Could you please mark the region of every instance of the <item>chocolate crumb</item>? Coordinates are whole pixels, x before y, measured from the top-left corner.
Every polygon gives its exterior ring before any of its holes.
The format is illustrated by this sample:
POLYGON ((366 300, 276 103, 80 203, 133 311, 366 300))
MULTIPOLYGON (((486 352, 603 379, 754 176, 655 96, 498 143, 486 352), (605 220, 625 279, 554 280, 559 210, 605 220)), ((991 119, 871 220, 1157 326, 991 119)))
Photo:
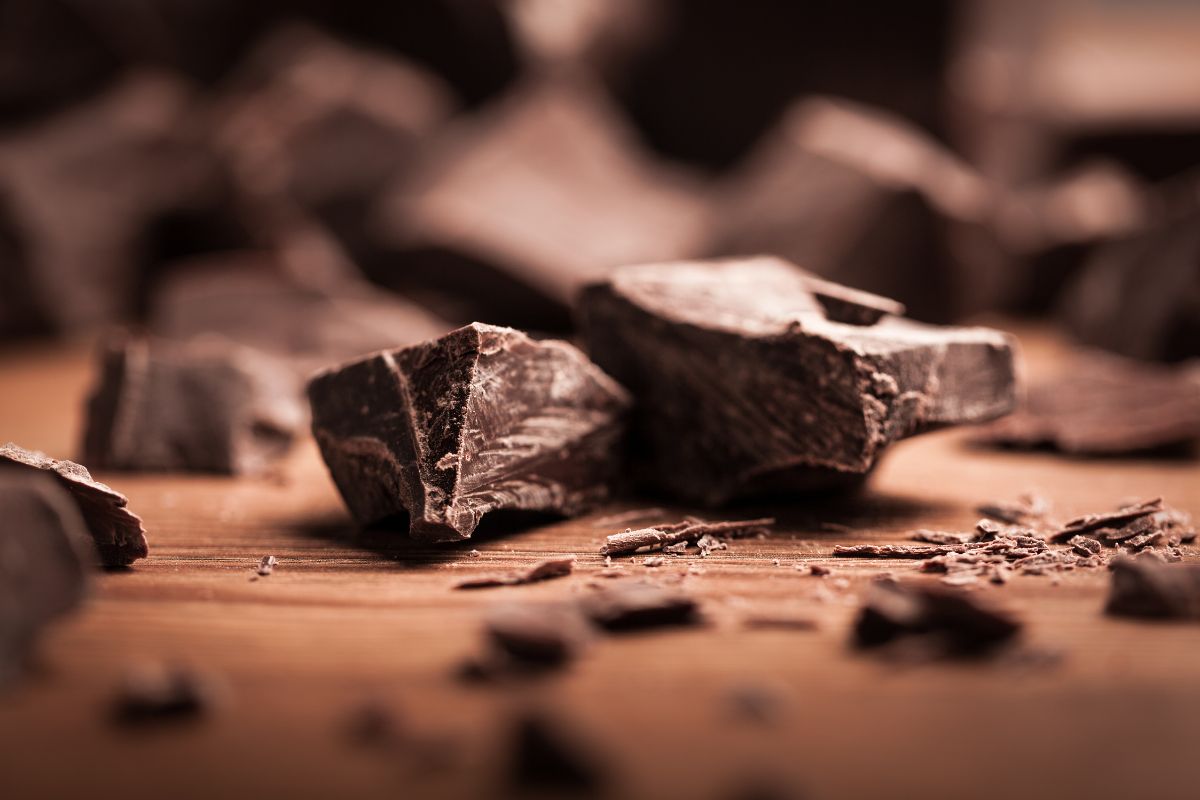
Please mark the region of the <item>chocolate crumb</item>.
POLYGON ((272 574, 277 563, 277 559, 274 555, 263 556, 257 568, 257 574, 260 576, 268 576, 272 574))
POLYGON ((683 542, 696 541, 707 537, 715 540, 717 536, 750 536, 775 523, 773 517, 750 520, 711 522, 688 518, 682 522, 626 531, 608 536, 600 551, 607 555, 622 555, 636 552, 642 548, 656 549, 683 542))
MULTIPOLYGON (((815 577, 826 577, 834 574, 834 571, 829 567, 818 564, 810 564, 808 567, 808 575, 815 577)), ((798 564, 796 569, 799 569, 803 566, 798 564)))
POLYGON ((665 564, 666 560, 663 556, 655 556, 646 558, 643 563, 645 567, 652 568, 656 568, 665 564))
POLYGON ((685 595, 650 584, 638 582, 604 588, 584 599, 582 607, 584 612, 594 623, 608 631, 625 631, 667 626, 689 626, 701 623, 698 605, 695 600, 685 595))

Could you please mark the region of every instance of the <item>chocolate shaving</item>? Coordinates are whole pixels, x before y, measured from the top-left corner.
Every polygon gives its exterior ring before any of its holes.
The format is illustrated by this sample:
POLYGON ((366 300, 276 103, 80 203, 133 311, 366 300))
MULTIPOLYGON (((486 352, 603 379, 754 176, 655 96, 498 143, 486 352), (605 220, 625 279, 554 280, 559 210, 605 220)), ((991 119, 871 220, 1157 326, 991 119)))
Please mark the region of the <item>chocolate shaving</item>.
POLYGON ((954 545, 882 545, 862 544, 864 545, 835 546, 832 554, 836 557, 853 558, 925 559, 955 553, 965 552, 964 546, 954 545))
POLYGON ((697 540, 705 536, 715 537, 722 536, 734 537, 752 535, 776 523, 772 517, 751 520, 712 522, 693 520, 612 534, 607 537, 600 551, 606 555, 623 555, 636 552, 644 548, 664 548, 668 546, 697 540))
POLYGON ((1059 530, 1050 535, 1049 541, 1060 543, 1067 541, 1076 535, 1092 533, 1102 529, 1117 529, 1163 510, 1163 501, 1161 497, 1125 506, 1113 512, 1086 515, 1069 521, 1059 530))
POLYGON ((274 555, 263 556, 257 569, 257 574, 260 576, 268 576, 272 574, 277 563, 277 559, 274 555))
POLYGON ((521 585, 564 577, 571 574, 574 568, 575 560, 573 556, 545 560, 526 570, 505 575, 489 576, 467 579, 455 585, 455 589, 466 590, 521 585))

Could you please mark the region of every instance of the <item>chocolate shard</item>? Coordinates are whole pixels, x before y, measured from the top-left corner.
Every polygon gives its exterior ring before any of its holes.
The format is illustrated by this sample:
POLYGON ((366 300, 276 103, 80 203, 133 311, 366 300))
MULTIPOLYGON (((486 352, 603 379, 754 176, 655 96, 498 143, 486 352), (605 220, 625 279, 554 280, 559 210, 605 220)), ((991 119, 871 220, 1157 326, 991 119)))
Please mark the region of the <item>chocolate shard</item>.
POLYGON ((692 518, 678 523, 657 525, 652 527, 630 530, 607 536, 600 553, 607 556, 630 554, 642 549, 661 549, 671 552, 682 552, 689 543, 705 537, 727 536, 731 537, 746 536, 761 532, 775 523, 774 517, 748 520, 708 522, 692 518))
POLYGON ((558 340, 536 341, 515 330, 474 323, 433 341, 405 349, 382 352, 318 373, 309 384, 314 433, 333 478, 354 517, 365 524, 407 511, 411 536, 432 543, 468 538, 486 513, 499 509, 539 510, 572 515, 607 497, 618 473, 624 416, 630 404, 627 393, 574 347, 558 340))
MULTIPOLYGON (((1048 537, 1049 541, 1060 543, 1067 542, 1076 535, 1088 534, 1107 529, 1120 529, 1131 523, 1151 517, 1164 509, 1163 499, 1161 497, 1126 505, 1116 511, 1085 515, 1071 520, 1048 537)), ((1130 535, 1142 532, 1141 530, 1134 530, 1130 535)))
POLYGON ((159 471, 196 471, 235 475, 259 473, 287 452, 304 420, 305 410, 299 401, 300 384, 288 366, 256 351, 216 339, 203 339, 184 344, 130 338, 105 344, 99 355, 99 378, 87 405, 87 421, 83 444, 84 461, 100 469, 159 471))
POLYGON ((454 126, 423 158, 419 171, 384 197, 374 217, 380 252, 356 257, 376 281, 425 301, 449 319, 474 320, 540 330, 569 330, 569 308, 579 288, 623 263, 694 256, 703 250, 707 208, 695 179, 664 167, 642 151, 600 89, 586 81, 563 78, 541 80, 520 88, 501 102, 454 126))
POLYGON ((817 96, 799 102, 786 112, 782 121, 722 186, 718 194, 713 252, 720 254, 773 253, 837 281, 896 298, 907 304, 917 319, 946 322, 981 300, 964 298, 966 287, 959 286, 945 240, 951 224, 983 229, 991 201, 982 179, 933 139, 900 118, 852 102, 817 96))
POLYGON ((1009 642, 1020 632, 1022 625, 1018 620, 1002 610, 991 607, 964 591, 933 585, 900 584, 885 580, 874 583, 854 627, 854 641, 859 648, 869 649, 891 644, 909 637, 928 637, 947 655, 981 655, 1009 642))
POLYGON ((1121 455, 1196 445, 1200 440, 1200 363, 1187 363, 1172 367, 1135 361, 1097 352, 1076 353, 1054 376, 1032 384, 1017 412, 984 428, 975 438, 979 443, 1017 448, 1039 448, 1048 446, 1062 453, 1091 456, 1121 455))
POLYGON ((506 574, 467 579, 455 585, 455 589, 466 590, 520 585, 539 582, 567 576, 573 572, 575 561, 574 556, 569 556, 545 560, 523 571, 506 574))
POLYGON ((0 470, 0 512, 5 522, 0 528, 0 688, 20 672, 33 649, 38 635, 48 623, 76 608, 85 596, 95 555, 84 521, 69 494, 49 477, 3 466, 0 470))
POLYGON ((40 452, 28 450, 11 443, 0 446, 0 466, 11 465, 26 471, 47 473, 57 479, 58 484, 67 490, 82 516, 94 542, 102 565, 110 567, 126 566, 148 554, 148 547, 141 519, 127 508, 127 498, 104 484, 93 480, 87 469, 71 461, 53 459, 40 452))
POLYGON ((1105 611, 1110 615, 1157 618, 1200 619, 1200 565, 1169 565, 1152 556, 1141 554, 1136 557, 1119 557, 1112 562, 1112 583, 1105 611))
POLYGON ((1007 335, 983 328, 936 328, 889 315, 868 326, 831 322, 813 293, 810 276, 783 260, 763 257, 740 260, 643 265, 618 269, 609 280, 588 287, 581 299, 581 323, 592 358, 631 390, 639 402, 636 426, 639 465, 650 480, 682 497, 715 505, 748 494, 853 485, 868 474, 887 445, 904 437, 953 424, 987 421, 1010 411, 1014 403, 1013 342, 1007 335))

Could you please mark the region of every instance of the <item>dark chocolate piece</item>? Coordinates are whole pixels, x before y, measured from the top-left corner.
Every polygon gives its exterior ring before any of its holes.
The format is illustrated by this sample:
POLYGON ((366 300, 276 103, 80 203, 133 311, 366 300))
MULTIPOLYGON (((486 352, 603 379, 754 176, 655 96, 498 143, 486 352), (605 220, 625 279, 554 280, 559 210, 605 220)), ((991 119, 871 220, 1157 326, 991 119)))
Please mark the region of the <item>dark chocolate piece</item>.
POLYGON ((426 155, 413 179, 399 183, 376 212, 381 253, 358 259, 375 280, 425 301, 449 319, 466 322, 474 320, 540 330, 564 330, 570 327, 569 309, 580 287, 624 263, 695 256, 702 251, 707 210, 694 180, 663 167, 638 149, 634 138, 597 88, 584 80, 539 80, 519 89, 498 104, 460 122, 426 155))
POLYGON ((866 649, 881 647, 912 636, 927 637, 948 655, 978 655, 986 653, 1012 640, 1021 630, 1022 624, 1006 612, 991 607, 969 593, 939 586, 899 584, 892 581, 878 581, 873 586, 862 608, 854 629, 854 640, 857 646, 866 649))
POLYGON ((84 522, 70 495, 48 476, 29 474, 15 468, 1 467, 0 472, 0 516, 5 521, 0 527, 0 688, 23 669, 42 629, 53 620, 71 611, 81 603, 86 592, 95 554, 84 522))
POLYGON ((1032 493, 1025 493, 1015 501, 996 501, 980 505, 976 508, 977 512, 988 518, 1012 525, 1032 527, 1040 527, 1047 524, 1050 511, 1049 502, 1042 496, 1032 493))
POLYGON ((1027 396, 1015 413, 986 427, 975 437, 979 442, 1026 449, 1050 446, 1061 452, 1079 455, 1118 455, 1200 443, 1200 365, 1188 364, 1171 367, 1143 363, 1097 353, 1079 353, 1058 369, 1054 377, 1030 385, 1027 396))
POLYGON ((981 179, 945 148, 907 122, 880 111, 843 100, 813 97, 796 104, 725 184, 718 196, 715 252, 721 254, 772 253, 831 279, 901 300, 917 319, 942 322, 957 318, 963 310, 982 301, 961 297, 970 286, 958 286, 955 266, 944 240, 950 222, 982 228, 989 208, 989 196, 981 179))
POLYGON ((1168 565, 1153 557, 1142 554, 1134 558, 1120 556, 1112 562, 1112 584, 1105 611, 1111 615, 1156 618, 1200 619, 1200 565, 1168 565))
MULTIPOLYGON (((1144 518, 1148 518, 1164 509, 1163 499, 1160 497, 1127 505, 1113 512, 1090 514, 1070 520, 1059 530, 1050 535, 1049 541, 1061 543, 1068 541, 1076 535, 1093 533, 1104 529, 1119 529, 1144 518)), ((1136 529, 1130 536, 1142 531, 1136 529)))
POLYGON ((467 579, 455 585, 455 589, 477 589, 519 585, 538 582, 566 576, 572 573, 575 561, 573 556, 565 557, 546 560, 524 571, 510 573, 505 575, 489 576, 467 579))
POLYGON ((110 342, 101 349, 98 381, 87 404, 87 419, 82 458, 97 469, 160 471, 198 471, 235 475, 261 472, 287 452, 304 420, 305 410, 299 401, 300 384, 287 365, 254 350, 215 339, 206 339, 178 345, 168 342, 130 339, 110 342))
POLYGON ((181 722, 197 720, 209 712, 216 702, 217 688, 210 678, 191 670, 155 665, 128 671, 113 709, 113 721, 122 726, 138 726, 169 722, 181 722))
POLYGON ((513 605, 500 607, 489 614, 485 622, 485 630, 490 644, 507 657, 532 666, 560 666, 575 658, 592 637, 592 627, 574 604, 562 605, 513 605))
POLYGON ((367 524, 407 511, 411 536, 432 542, 468 539, 484 514, 497 509, 538 510, 573 515, 608 497, 618 470, 624 415, 629 405, 627 393, 574 347, 561 341, 535 341, 513 330, 474 323, 434 341, 401 350, 385 351, 317 374, 309 385, 314 433, 333 478, 355 519, 367 524))
POLYGON ((514 730, 509 781, 517 790, 575 794, 591 794, 600 790, 604 784, 603 773, 584 745, 559 725, 543 715, 528 714, 517 720, 514 730))
POLYGON ((102 564, 111 567, 129 566, 135 560, 146 557, 148 548, 141 519, 127 508, 127 498, 104 484, 93 480, 86 468, 71 461, 53 459, 40 452, 27 450, 12 443, 0 447, 0 466, 11 464, 30 471, 40 471, 53 475, 61 486, 67 489, 79 510, 94 541, 102 564))
POLYGON ((781 260, 764 257, 743 260, 645 265, 618 269, 608 281, 588 287, 582 298, 582 323, 591 356, 633 392, 640 405, 635 416, 639 463, 648 479, 680 496, 714 505, 748 494, 853 485, 862 481, 887 445, 906 436, 954 424, 985 421, 1008 412, 1014 403, 1013 349, 1010 337, 984 328, 935 328, 888 315, 870 327, 830 321, 811 290, 811 276, 781 260))
POLYGON ((834 546, 833 555, 837 557, 854 558, 919 559, 925 559, 948 554, 965 552, 965 546, 955 545, 877 545, 864 544, 847 546, 840 545, 834 546))
POLYGON ((651 584, 639 582, 630 582, 600 589, 582 600, 583 611, 595 624, 612 633, 658 627, 689 626, 702 622, 697 601, 686 595, 651 584))
POLYGON ((677 523, 661 525, 609 535, 600 552, 605 555, 623 555, 633 553, 644 548, 665 550, 697 540, 705 536, 725 536, 734 537, 750 535, 761 531, 774 524, 774 518, 762 518, 750 520, 709 522, 693 519, 677 523))

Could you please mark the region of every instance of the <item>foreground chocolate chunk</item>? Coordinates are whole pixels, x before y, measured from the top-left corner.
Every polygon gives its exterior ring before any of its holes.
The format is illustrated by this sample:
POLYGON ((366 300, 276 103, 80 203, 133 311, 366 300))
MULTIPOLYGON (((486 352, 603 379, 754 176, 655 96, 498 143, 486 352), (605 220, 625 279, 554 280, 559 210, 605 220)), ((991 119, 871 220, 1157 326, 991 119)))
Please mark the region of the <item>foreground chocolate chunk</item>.
POLYGON ((146 557, 148 548, 141 520, 127 508, 127 498, 104 484, 93 480, 85 467, 70 461, 53 459, 40 452, 27 450, 12 443, 0 447, 0 467, 11 467, 27 472, 41 472, 55 477, 59 485, 67 490, 81 515, 94 542, 102 564, 109 567, 127 566, 137 559, 146 557))
POLYGON ((516 721, 513 737, 509 779, 511 786, 521 792, 544 792, 559 795, 590 795, 599 791, 605 784, 605 775, 592 752, 570 731, 564 729, 561 723, 541 714, 525 714, 516 721))
POLYGON ((569 307, 579 288, 623 263, 693 256, 703 247, 707 209, 695 180, 662 166, 639 149, 634 138, 597 88, 582 80, 556 79, 530 83, 490 108, 452 128, 422 160, 417 173, 391 190, 376 211, 380 253, 358 258, 377 281, 427 301, 446 317, 464 322, 475 320, 541 330, 564 330, 570 327, 569 307))
POLYGON ((233 475, 259 473, 288 451, 305 417, 299 398, 299 383, 286 365, 256 351, 213 338, 182 344, 132 339, 110 342, 100 350, 99 378, 87 405, 87 421, 83 444, 84 460, 98 469, 161 471, 199 471, 233 475))
POLYGON ((1017 412, 984 428, 975 438, 979 443, 1018 448, 1051 447, 1063 453, 1093 456, 1130 454, 1191 445, 1200 442, 1200 362, 1172 367, 1150 364, 1092 351, 1076 354, 1051 377, 1031 385, 1017 412))
MULTIPOLYGON (((766 257, 742 260, 668 263, 621 268, 608 281, 588 287, 581 299, 581 322, 590 354, 638 398, 635 441, 640 465, 649 481, 680 496, 714 505, 748 494, 845 486, 862 480, 891 441, 947 425, 986 421, 1008 412, 1014 404, 1013 343, 1005 334, 982 328, 936 328, 887 315, 869 326, 830 321, 807 273, 781 260, 766 257)), ((830 292, 823 281, 816 291, 830 292)))
POLYGON ((986 221, 990 201, 982 180, 945 148, 900 118, 850 102, 818 97, 795 103, 778 126, 727 181, 719 194, 714 253, 736 255, 759 252, 776 254, 831 279, 899 299, 921 320, 944 321, 956 318, 969 303, 964 296, 974 287, 961 285, 945 243, 950 224, 981 227, 986 221))
POLYGON ((0 467, 0 514, 5 522, 0 528, 0 687, 20 671, 30 654, 41 630, 50 622, 76 608, 84 597, 95 556, 85 524, 69 494, 48 476, 31 474, 9 467, 0 467))
POLYGON ((386 351, 318 373, 309 384, 314 434, 334 480, 355 519, 367 524, 407 511, 411 536, 434 542, 468 538, 486 513, 499 509, 540 510, 572 515, 607 497, 617 475, 628 394, 573 346, 559 341, 535 341, 518 331, 475 323, 436 340, 401 350, 386 351))
POLYGON ((1152 556, 1140 555, 1136 557, 1120 557, 1112 562, 1113 573, 1110 593, 1105 611, 1111 615, 1156 618, 1200 619, 1200 565, 1169 565, 1152 556))
POLYGON ((1021 623, 1007 613, 989 606, 968 593, 940 586, 900 584, 890 581, 880 581, 873 585, 854 628, 854 641, 857 646, 866 649, 889 645, 909 637, 923 637, 946 654, 963 656, 984 654, 1012 640, 1021 630, 1021 623))

